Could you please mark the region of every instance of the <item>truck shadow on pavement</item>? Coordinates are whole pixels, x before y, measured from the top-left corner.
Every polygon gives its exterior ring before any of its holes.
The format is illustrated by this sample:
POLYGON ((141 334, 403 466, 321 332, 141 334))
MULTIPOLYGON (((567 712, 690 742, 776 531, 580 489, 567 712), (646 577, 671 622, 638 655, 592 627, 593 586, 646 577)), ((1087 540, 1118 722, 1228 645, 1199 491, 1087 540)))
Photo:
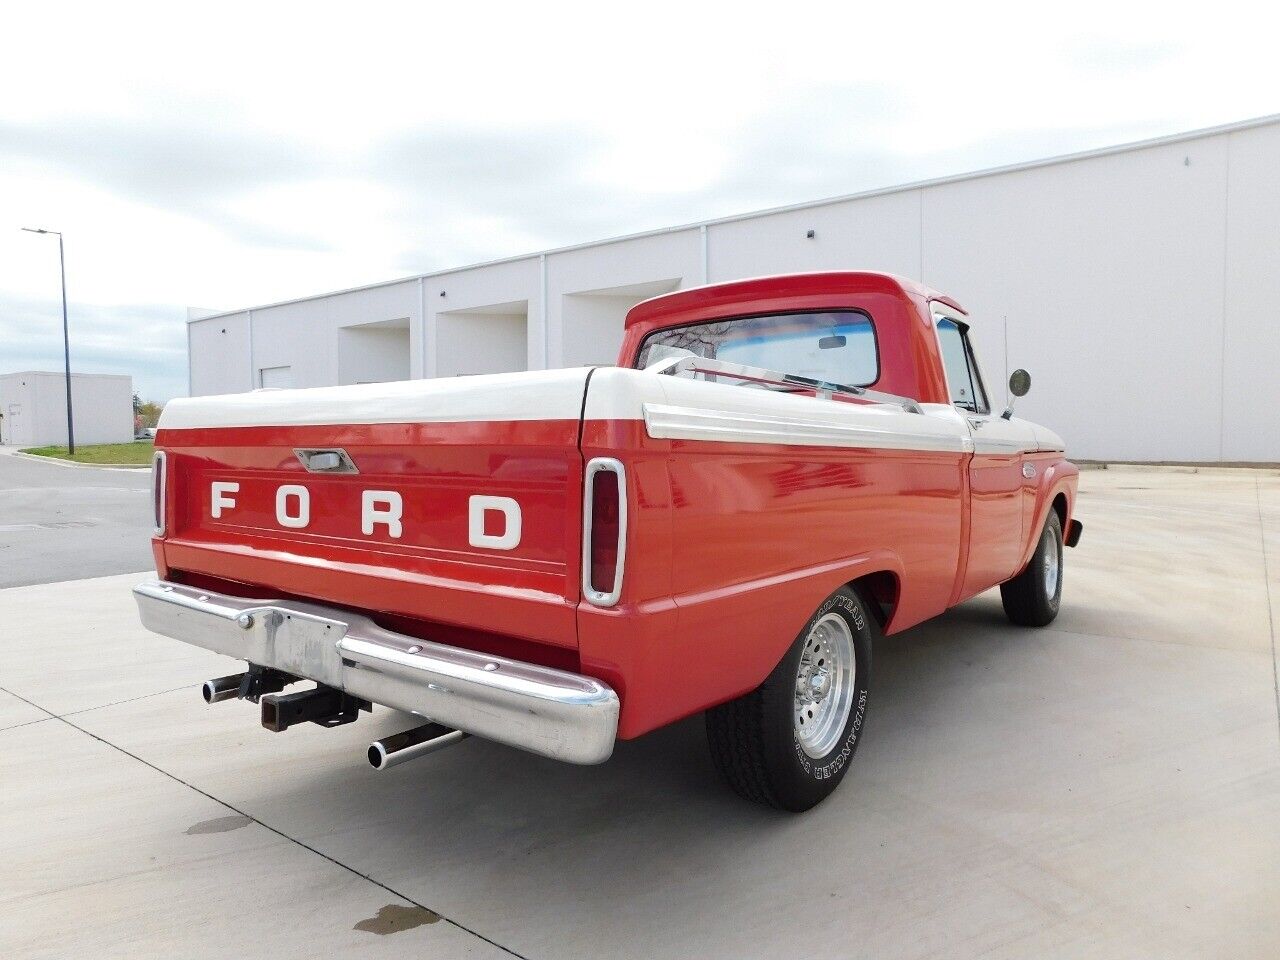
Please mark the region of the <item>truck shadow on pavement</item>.
MULTIPOLYGON (((645 890, 655 895, 687 871, 697 876, 713 868, 755 884, 776 858, 792 856, 798 843, 812 846, 814 828, 844 857, 868 856, 910 827, 911 813, 933 801, 916 795, 944 789, 956 764, 965 764, 970 777, 984 758, 956 755, 957 732, 992 715, 980 678, 1005 672, 999 661, 1051 642, 1048 634, 1011 627, 996 604, 981 600, 895 637, 881 639, 874 652, 873 713, 856 761, 837 794, 806 815, 794 816, 742 801, 722 783, 708 753, 701 715, 619 745, 610 761, 595 768, 562 764, 474 738, 441 753, 381 774, 360 768, 358 755, 332 756, 308 775, 258 779, 258 796, 246 799, 246 807, 274 826, 445 914, 481 923, 495 910, 508 920, 536 908, 564 909, 567 903, 593 911, 616 909, 619 899, 645 890)), ((808 868, 819 881, 839 886, 850 868, 839 859, 808 868)), ((364 735, 377 736, 406 727, 406 717, 381 711, 364 735)))

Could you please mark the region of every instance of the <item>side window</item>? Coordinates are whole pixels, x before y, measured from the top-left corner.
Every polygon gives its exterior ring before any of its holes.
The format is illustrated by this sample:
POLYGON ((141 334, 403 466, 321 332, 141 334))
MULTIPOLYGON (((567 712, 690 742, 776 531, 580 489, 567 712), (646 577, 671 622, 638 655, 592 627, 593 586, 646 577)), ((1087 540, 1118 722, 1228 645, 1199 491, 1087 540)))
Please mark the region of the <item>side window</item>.
POLYGON ((952 318, 939 314, 934 314, 952 403, 958 407, 980 414, 990 413, 990 409, 965 326, 952 318))

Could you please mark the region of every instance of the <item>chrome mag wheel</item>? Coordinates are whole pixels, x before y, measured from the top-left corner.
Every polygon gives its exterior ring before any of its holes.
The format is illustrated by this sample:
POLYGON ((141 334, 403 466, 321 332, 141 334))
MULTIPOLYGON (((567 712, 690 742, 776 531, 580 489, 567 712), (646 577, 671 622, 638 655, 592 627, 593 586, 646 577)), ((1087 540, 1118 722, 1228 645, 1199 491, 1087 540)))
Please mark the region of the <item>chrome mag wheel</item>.
POLYGON ((1045 595, 1051 602, 1057 595, 1061 564, 1061 557, 1062 545, 1047 527, 1045 535, 1051 540, 1044 555, 1043 573, 1044 579, 1045 595))
POLYGON ((849 717, 853 701, 857 667, 852 633, 848 623, 839 613, 831 612, 819 619, 807 636, 797 671, 795 689, 794 732, 807 757, 818 759, 828 755, 840 740, 849 717))

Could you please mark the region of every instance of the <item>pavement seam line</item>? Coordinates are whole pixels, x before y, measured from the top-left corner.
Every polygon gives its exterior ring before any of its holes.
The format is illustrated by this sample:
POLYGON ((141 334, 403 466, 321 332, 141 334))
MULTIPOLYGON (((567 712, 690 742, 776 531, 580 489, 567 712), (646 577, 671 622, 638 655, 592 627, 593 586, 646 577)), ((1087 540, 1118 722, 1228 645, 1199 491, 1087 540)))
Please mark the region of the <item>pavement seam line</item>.
POLYGON ((1277 659, 1277 652, 1274 616, 1272 610, 1272 602, 1264 515, 1261 502, 1260 481, 1255 478, 1255 494, 1257 502, 1259 527, 1264 576, 1264 588, 1267 601, 1267 607, 1270 635, 1273 672, 1273 689, 1277 714, 1277 731, 1280 735, 1280 663, 1277 659))
POLYGON ((135 702, 139 700, 160 696, 179 691, 191 689, 194 685, 189 683, 177 687, 103 704, 69 711, 61 715, 54 715, 58 720, 70 716, 74 716, 118 705, 135 702))
POLYGON ((53 716, 48 716, 35 720, 31 720, 4 727, 0 727, 0 733, 2 733, 32 725, 48 722, 57 718, 53 716))
POLYGON ((49 715, 47 719, 58 720, 70 727, 235 813, 361 879, 412 905, 433 913, 452 926, 520 960, 530 959, 407 895, 289 834, 264 822, 250 813, 210 793, 120 746, 82 727, 63 716, 57 715, 38 704, 0 686, 0 692, 6 693, 49 715))
POLYGON ((56 719, 61 719, 115 706, 179 691, 191 689, 192 684, 185 685, 134 697, 70 711, 61 715, 55 714, 51 711, 37 705, 4 688, 0 689, 38 709, 42 710, 49 715, 36 720, 31 720, 5 727, 0 727, 0 732, 2 732, 56 719))

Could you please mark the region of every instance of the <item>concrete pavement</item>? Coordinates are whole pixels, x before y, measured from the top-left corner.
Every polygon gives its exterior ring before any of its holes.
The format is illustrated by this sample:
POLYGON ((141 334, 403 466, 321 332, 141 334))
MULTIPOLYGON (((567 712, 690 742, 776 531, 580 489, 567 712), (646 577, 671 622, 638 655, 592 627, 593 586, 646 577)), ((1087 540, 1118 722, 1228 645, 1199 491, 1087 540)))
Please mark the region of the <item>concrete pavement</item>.
POLYGON ((600 768, 571 768, 476 739, 379 775, 362 758, 369 740, 412 724, 389 710, 333 731, 305 725, 278 736, 260 729, 252 704, 203 705, 195 683, 237 669, 233 661, 145 633, 136 625, 127 576, 0 590, 5 655, 0 672, 0 957, 292 957, 332 955, 594 957, 1189 957, 1272 958, 1280 954, 1280 713, 1277 706, 1274 623, 1280 619, 1280 473, 1119 469, 1085 472, 1078 514, 1087 526, 1081 547, 1068 553, 1063 613, 1048 630, 1010 627, 994 592, 876 647, 870 723, 852 772, 832 799, 798 818, 743 804, 715 778, 698 717, 624 745, 600 768))

